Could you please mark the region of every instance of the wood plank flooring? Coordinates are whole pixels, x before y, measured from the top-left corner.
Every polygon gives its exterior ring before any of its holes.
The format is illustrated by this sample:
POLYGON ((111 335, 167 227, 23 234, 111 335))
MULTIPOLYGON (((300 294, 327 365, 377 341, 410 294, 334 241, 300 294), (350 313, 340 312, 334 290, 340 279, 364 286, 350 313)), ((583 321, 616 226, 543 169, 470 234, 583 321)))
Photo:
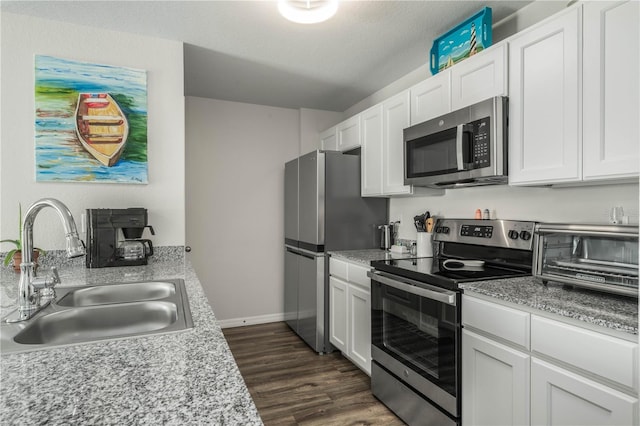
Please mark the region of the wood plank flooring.
POLYGON ((282 322, 224 329, 224 334, 262 419, 265 425, 379 425, 392 426, 405 424, 371 394, 369 377, 338 352, 320 356, 311 349, 282 322))

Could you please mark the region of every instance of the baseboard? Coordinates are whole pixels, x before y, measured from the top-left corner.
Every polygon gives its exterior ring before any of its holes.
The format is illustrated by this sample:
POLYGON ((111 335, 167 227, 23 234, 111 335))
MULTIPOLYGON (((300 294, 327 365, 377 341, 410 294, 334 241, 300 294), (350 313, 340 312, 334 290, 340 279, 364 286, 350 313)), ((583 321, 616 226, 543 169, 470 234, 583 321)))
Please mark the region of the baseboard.
POLYGON ((279 313, 277 314, 272 314, 257 316, 246 318, 237 318, 222 320, 218 320, 218 323, 222 329, 227 328, 261 324, 276 322, 285 321, 285 313, 279 313))

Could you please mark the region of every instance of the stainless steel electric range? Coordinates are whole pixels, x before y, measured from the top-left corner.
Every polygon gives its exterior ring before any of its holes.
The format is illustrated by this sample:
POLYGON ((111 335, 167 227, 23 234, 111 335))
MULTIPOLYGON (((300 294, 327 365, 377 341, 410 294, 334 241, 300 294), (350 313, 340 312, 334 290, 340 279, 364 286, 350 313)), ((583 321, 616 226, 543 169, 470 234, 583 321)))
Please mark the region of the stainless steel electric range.
POLYGON ((434 257, 374 261, 370 272, 372 299, 372 370, 371 377, 373 394, 409 425, 461 425, 461 290, 459 284, 466 282, 531 275, 534 222, 503 220, 438 219, 434 229, 434 257))

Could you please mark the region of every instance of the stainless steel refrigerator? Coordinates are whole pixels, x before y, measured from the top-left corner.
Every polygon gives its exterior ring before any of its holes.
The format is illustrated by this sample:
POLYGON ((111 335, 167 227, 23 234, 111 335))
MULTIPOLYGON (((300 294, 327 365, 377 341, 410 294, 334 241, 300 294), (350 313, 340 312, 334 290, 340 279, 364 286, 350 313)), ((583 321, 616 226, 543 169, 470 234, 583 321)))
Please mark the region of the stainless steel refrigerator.
POLYGON ((379 246, 379 232, 376 226, 388 223, 387 200, 380 198, 362 198, 360 190, 360 155, 331 151, 315 151, 285 163, 285 318, 289 326, 308 344, 317 352, 322 353, 333 351, 329 342, 328 309, 328 261, 324 255, 328 251, 374 248, 379 246))

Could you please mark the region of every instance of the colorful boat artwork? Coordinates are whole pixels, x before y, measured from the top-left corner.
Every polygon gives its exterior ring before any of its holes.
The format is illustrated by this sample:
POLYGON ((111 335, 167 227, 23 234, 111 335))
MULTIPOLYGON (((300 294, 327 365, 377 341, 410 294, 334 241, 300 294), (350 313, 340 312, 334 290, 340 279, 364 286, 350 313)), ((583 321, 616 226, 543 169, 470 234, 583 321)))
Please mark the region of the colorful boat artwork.
POLYGON ((107 93, 79 93, 75 116, 77 136, 83 147, 97 160, 105 166, 110 167, 117 163, 126 144, 129 130, 129 124, 125 115, 116 101, 107 93))

